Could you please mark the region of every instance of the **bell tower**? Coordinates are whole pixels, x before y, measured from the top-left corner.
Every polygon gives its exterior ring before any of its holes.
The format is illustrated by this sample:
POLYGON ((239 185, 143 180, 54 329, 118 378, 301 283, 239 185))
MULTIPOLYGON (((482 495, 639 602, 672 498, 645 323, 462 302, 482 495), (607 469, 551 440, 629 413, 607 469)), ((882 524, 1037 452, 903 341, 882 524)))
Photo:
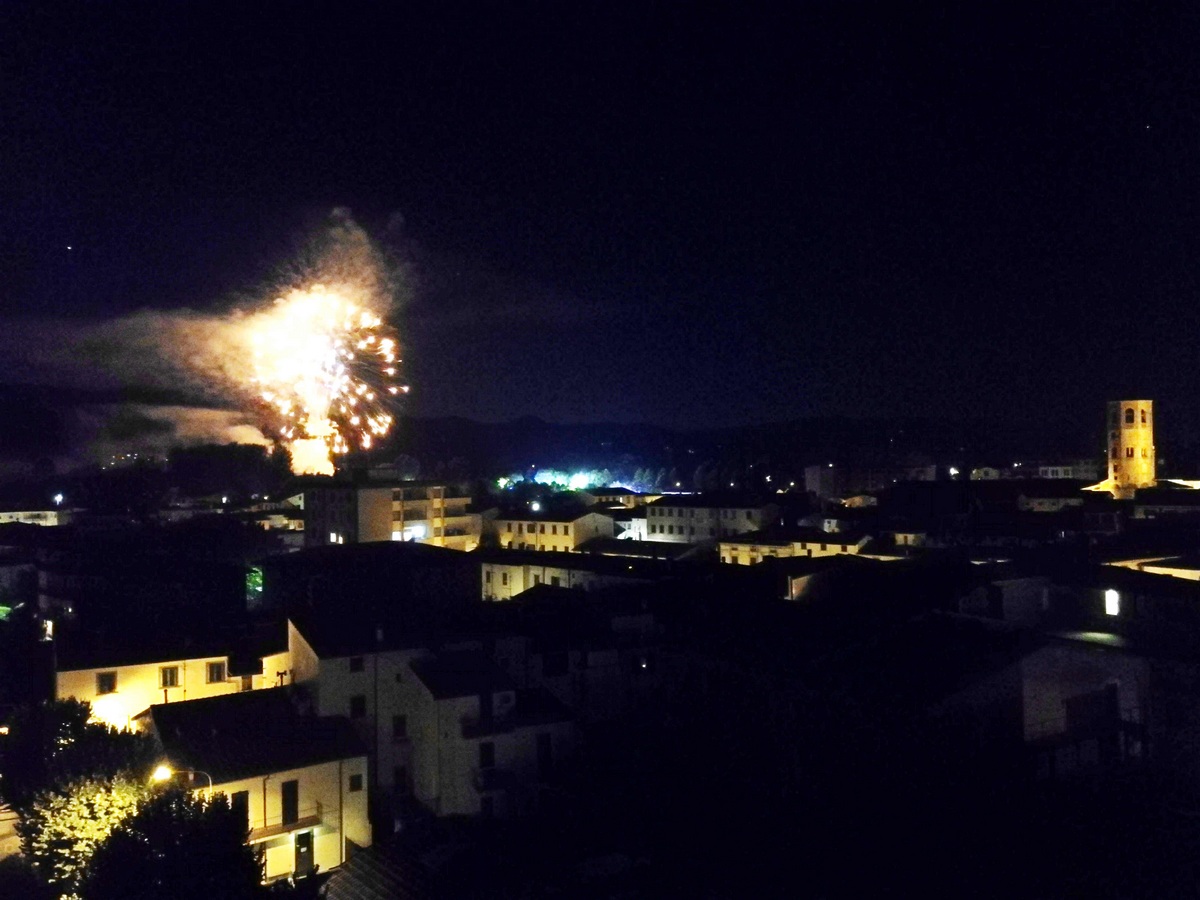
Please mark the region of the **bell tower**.
POLYGON ((1136 488, 1153 487, 1156 482, 1156 459, 1153 435, 1153 400, 1122 400, 1108 402, 1108 478, 1113 496, 1119 499, 1131 499, 1136 488))

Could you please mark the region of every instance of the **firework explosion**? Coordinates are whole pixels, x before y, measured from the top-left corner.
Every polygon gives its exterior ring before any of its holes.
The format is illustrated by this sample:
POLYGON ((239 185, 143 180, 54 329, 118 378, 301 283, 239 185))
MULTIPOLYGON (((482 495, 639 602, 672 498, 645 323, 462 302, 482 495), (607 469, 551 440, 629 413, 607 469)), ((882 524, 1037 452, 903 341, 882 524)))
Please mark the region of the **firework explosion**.
POLYGON ((368 449, 391 428, 395 417, 387 410, 390 398, 407 391, 407 387, 396 383, 398 348, 377 314, 321 284, 304 290, 294 290, 276 301, 270 309, 249 317, 252 363, 250 383, 279 420, 278 433, 292 451, 294 472, 332 475, 331 457, 355 449, 368 449))

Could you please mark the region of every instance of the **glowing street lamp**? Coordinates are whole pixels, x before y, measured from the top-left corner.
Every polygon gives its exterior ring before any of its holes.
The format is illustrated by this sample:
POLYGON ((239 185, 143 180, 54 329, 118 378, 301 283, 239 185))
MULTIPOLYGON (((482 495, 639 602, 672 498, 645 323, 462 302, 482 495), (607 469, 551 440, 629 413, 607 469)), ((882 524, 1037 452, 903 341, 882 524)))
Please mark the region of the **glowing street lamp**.
MULTIPOLYGON (((151 779, 156 782, 167 782, 177 774, 171 767, 165 764, 161 764, 156 767, 151 776, 151 779)), ((185 769, 181 773, 193 777, 196 775, 204 775, 208 782, 208 798, 211 799, 213 791, 213 781, 210 774, 201 770, 185 769)))

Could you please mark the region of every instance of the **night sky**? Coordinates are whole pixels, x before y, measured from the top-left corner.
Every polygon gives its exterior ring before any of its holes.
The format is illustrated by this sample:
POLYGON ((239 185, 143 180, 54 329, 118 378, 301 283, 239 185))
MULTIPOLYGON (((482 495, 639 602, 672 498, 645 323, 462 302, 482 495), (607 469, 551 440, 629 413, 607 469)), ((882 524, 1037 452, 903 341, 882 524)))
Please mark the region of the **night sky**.
MULTIPOLYGON (((1101 431, 1105 399, 1145 395, 1185 409, 1200 389, 1196 360, 1200 285, 1200 15, 1183 3, 668 3, 644 2, 415 4, 4 3, 0 9, 0 305, 11 342, 28 316, 68 321, 118 316, 146 308, 216 310, 253 295, 335 207, 342 207, 407 264, 409 290, 398 315, 414 414, 709 425, 831 414, 1092 417, 1101 431)), ((0 380, 43 377, 0 362, 0 380)))

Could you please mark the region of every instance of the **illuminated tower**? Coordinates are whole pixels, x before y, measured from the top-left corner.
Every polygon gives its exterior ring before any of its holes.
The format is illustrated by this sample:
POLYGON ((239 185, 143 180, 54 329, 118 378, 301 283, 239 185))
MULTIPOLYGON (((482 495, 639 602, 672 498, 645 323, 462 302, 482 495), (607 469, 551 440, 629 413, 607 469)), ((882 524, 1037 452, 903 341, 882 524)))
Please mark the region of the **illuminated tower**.
POLYGON ((1156 461, 1153 434, 1153 400, 1124 400, 1108 402, 1108 474, 1113 496, 1120 499, 1130 499, 1135 489, 1154 486, 1156 482, 1156 461))

